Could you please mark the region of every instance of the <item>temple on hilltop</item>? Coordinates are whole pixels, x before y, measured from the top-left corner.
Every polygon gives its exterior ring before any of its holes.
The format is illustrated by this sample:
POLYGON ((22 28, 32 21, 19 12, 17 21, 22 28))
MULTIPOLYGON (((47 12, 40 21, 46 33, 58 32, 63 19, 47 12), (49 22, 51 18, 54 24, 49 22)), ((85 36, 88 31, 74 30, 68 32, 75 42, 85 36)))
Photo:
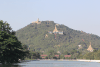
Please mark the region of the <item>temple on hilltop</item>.
POLYGON ((40 22, 38 17, 37 21, 31 22, 34 23, 41 24, 41 20, 40 22))
POLYGON ((58 31, 56 25, 55 26, 55 30, 54 28, 53 33, 52 31, 48 31, 50 35, 51 34, 63 34, 63 31, 58 31))
POLYGON ((93 52, 94 49, 92 48, 91 43, 90 41, 90 44, 87 50, 91 52, 93 52))

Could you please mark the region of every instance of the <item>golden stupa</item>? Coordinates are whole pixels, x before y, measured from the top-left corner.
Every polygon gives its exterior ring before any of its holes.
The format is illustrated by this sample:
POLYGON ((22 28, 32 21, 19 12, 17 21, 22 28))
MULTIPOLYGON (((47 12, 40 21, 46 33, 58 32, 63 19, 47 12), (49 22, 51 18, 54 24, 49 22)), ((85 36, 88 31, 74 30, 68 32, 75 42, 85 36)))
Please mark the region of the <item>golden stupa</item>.
POLYGON ((87 50, 91 52, 93 52, 93 49, 91 45, 91 41, 90 44, 87 50))
POLYGON ((53 33, 58 32, 59 32, 56 27, 56 24, 55 26, 55 30, 54 28, 53 33))

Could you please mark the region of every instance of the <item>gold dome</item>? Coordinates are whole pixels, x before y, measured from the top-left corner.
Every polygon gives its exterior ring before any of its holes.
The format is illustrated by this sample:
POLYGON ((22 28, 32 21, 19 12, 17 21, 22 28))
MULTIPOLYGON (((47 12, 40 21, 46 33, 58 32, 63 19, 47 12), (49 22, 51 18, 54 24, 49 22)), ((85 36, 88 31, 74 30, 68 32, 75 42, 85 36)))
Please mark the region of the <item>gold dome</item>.
POLYGON ((91 52, 93 52, 93 49, 91 45, 91 41, 90 44, 87 50, 91 52))
POLYGON ((55 24, 55 29, 53 30, 53 34, 55 32, 59 32, 56 27, 56 26, 55 24))

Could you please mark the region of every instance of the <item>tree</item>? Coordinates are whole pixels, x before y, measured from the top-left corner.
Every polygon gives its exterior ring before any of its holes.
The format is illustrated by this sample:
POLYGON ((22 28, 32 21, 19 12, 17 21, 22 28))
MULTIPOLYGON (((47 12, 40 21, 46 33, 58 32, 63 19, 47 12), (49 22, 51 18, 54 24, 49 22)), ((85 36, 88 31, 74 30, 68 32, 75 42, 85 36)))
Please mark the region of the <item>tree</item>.
POLYGON ((94 59, 94 57, 93 52, 90 52, 86 54, 83 56, 83 59, 91 59, 89 60, 94 59))
POLYGON ((94 59, 99 60, 100 60, 100 50, 96 51, 93 55, 94 55, 94 59))
POLYGON ((4 21, 0 20, 0 31, 3 31, 9 34, 15 35, 15 31, 13 31, 9 24, 6 22, 2 22, 4 21))
POLYGON ((48 50, 48 57, 49 59, 55 57, 54 55, 57 54, 54 50, 50 50, 49 52, 48 50))
POLYGON ((67 51, 65 51, 64 53, 65 55, 69 55, 71 54, 67 51))
POLYGON ((40 58, 40 53, 38 52, 30 51, 30 52, 27 56, 27 58, 32 59, 36 59, 40 58))
POLYGON ((0 21, 0 62, 3 64, 5 64, 5 62, 8 63, 13 63, 18 62, 19 59, 24 59, 26 55, 28 52, 24 50, 23 49, 21 42, 19 41, 15 35, 15 33, 11 28, 8 23, 3 23, 3 21, 0 21))

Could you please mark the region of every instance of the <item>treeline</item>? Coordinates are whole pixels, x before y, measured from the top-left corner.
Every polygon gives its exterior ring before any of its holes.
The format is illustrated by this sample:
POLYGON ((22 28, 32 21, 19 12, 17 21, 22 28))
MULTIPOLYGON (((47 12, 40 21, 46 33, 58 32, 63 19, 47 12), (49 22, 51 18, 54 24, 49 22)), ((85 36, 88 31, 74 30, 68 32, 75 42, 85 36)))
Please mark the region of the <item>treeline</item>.
MULTIPOLYGON (((42 55, 48 55, 43 59, 85 59, 96 60, 100 60, 100 50, 95 50, 92 52, 88 51, 84 54, 79 51, 78 51, 74 49, 73 50, 69 52, 70 51, 66 51, 63 53, 57 53, 53 50, 51 50, 47 53, 46 54, 40 53, 42 55), (64 55, 71 55, 71 57, 64 57, 64 55), (59 57, 54 56, 56 55, 59 55, 59 57)), ((41 56, 40 58, 42 58, 41 56)))
POLYGON ((81 58, 85 59, 89 59, 92 60, 90 59, 95 60, 100 60, 100 50, 95 50, 92 52, 87 53, 81 58))
POLYGON ((25 58, 25 60, 36 59, 40 59, 40 52, 36 52, 34 48, 34 50, 29 50, 28 46, 24 44, 22 44, 22 45, 24 49, 24 50, 29 51, 26 55, 25 58))

